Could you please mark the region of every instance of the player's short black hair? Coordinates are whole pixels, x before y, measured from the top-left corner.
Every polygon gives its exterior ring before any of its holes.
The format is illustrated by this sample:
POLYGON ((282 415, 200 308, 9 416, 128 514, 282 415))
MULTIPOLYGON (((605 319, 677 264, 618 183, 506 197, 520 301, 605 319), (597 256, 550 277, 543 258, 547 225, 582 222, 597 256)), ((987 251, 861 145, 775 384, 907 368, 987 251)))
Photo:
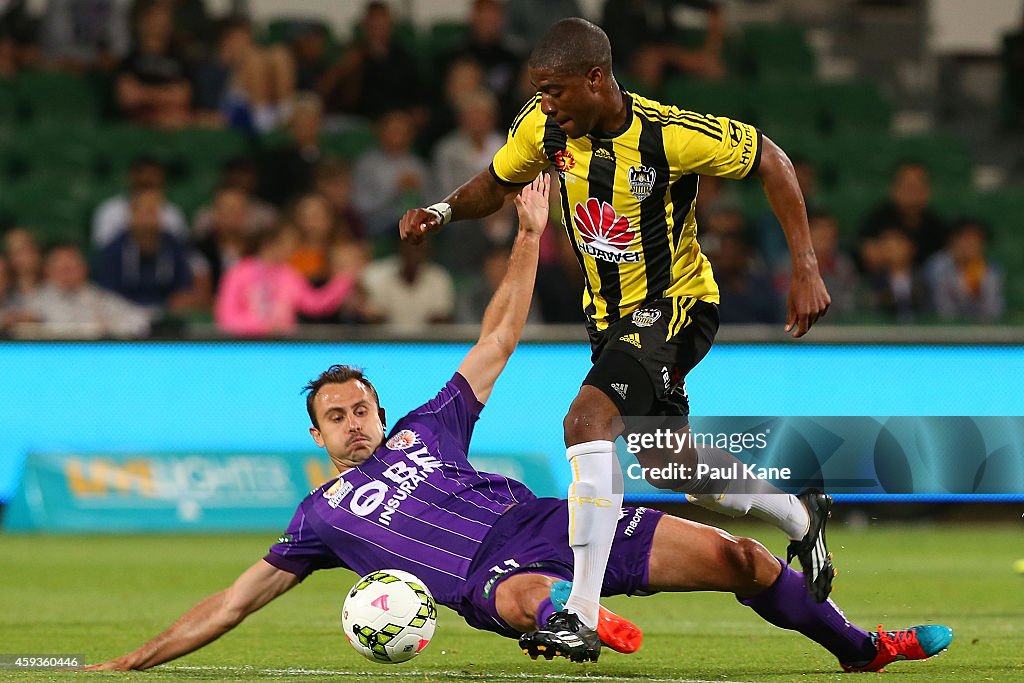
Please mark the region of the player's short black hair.
POLYGON ((607 73, 611 72, 612 63, 611 46, 607 34, 598 26, 582 18, 570 17, 561 20, 552 25, 531 52, 528 63, 531 68, 538 68, 571 75, 585 75, 593 66, 601 67, 607 73))
POLYGON ((319 424, 314 409, 314 398, 323 385, 333 383, 343 383, 353 380, 357 380, 366 386, 370 390, 379 409, 380 405, 379 397, 375 388, 365 375, 362 369, 346 365, 336 364, 331 366, 317 377, 307 383, 303 389, 306 394, 306 403, 307 411, 313 426, 319 429, 319 424))

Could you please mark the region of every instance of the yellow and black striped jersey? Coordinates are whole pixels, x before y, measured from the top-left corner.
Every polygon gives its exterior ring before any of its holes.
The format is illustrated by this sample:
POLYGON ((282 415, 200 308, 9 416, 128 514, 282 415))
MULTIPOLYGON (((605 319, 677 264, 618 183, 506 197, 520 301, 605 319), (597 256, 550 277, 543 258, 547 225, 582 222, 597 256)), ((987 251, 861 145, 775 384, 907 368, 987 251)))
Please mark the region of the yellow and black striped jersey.
POLYGON ((697 228, 694 213, 699 174, 741 179, 757 169, 762 147, 760 131, 749 125, 722 117, 694 113, 625 92, 627 118, 621 130, 571 139, 541 110, 539 94, 526 104, 512 124, 505 144, 494 156, 490 171, 502 184, 526 184, 551 165, 561 177, 561 203, 564 224, 587 279, 582 302, 586 315, 600 330, 649 301, 666 297, 690 297, 713 303, 719 302, 719 292, 709 263, 696 241, 697 228))

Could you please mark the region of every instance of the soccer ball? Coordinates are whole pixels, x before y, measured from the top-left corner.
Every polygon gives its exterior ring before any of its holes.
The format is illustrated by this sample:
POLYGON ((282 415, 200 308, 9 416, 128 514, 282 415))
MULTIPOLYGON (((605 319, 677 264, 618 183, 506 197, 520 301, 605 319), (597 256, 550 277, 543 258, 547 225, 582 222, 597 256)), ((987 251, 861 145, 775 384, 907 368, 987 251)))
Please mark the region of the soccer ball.
POLYGON ((342 623, 346 637, 355 650, 372 661, 383 663, 402 663, 418 655, 431 640, 436 627, 437 611, 433 597, 417 577, 405 571, 389 569, 373 572, 361 578, 348 593, 342 609, 342 623))

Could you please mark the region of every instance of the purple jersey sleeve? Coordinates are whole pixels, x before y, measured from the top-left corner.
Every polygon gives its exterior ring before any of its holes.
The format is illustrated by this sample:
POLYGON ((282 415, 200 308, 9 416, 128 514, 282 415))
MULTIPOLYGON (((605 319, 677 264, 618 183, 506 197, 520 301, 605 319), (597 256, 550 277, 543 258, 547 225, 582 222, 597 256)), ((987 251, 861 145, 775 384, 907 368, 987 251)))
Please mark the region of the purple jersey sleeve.
POLYGON ((448 434, 458 442, 464 452, 468 452, 469 445, 474 427, 484 406, 476 397, 467 380, 460 373, 455 373, 452 378, 433 399, 409 413, 409 417, 418 422, 431 419, 440 424, 448 434))
POLYGON ((310 499, 306 498, 300 505, 286 531, 270 549, 264 560, 276 568, 296 575, 301 580, 316 570, 345 566, 330 549, 317 535, 308 521, 306 508, 310 499))

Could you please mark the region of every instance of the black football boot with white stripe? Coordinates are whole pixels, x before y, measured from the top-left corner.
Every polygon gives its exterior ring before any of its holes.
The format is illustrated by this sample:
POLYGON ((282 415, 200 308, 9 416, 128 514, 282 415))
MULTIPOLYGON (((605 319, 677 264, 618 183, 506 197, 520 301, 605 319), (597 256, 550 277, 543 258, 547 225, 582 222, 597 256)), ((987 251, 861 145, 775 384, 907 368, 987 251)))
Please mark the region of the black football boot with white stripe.
POLYGON ((811 596, 817 602, 825 602, 831 592, 833 579, 837 572, 832 562, 832 556, 827 547, 825 532, 827 522, 830 517, 833 502, 831 497, 816 489, 810 489, 797 496, 807 509, 810 521, 809 529, 802 539, 790 542, 787 552, 787 562, 791 563, 794 557, 798 558, 802 567, 806 585, 811 596))
POLYGON ((558 657, 564 657, 576 662, 597 661, 601 651, 601 641, 596 631, 583 626, 576 614, 565 611, 558 611, 550 616, 543 628, 523 635, 519 638, 519 643, 524 653, 535 659, 541 656, 548 660, 558 657))

